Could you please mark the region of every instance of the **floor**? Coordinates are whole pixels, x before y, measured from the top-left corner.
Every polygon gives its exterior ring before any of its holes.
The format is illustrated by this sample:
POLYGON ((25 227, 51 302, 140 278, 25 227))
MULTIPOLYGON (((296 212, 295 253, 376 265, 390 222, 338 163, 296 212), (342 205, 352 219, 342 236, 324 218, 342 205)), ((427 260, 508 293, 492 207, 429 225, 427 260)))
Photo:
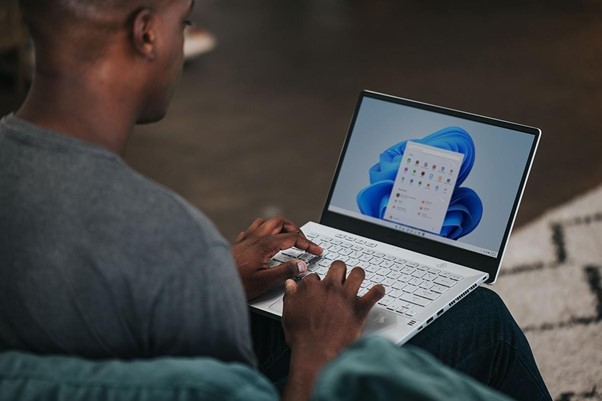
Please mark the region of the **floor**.
MULTIPOLYGON (((602 2, 596 0, 566 1, 506 1, 497 3, 462 0, 453 2, 358 0, 299 1, 241 0, 219 1, 199 1, 199 22, 217 36, 218 45, 215 51, 187 64, 167 118, 159 124, 136 127, 128 146, 126 159, 136 170, 177 191, 210 216, 228 239, 233 237, 256 217, 282 213, 299 222, 319 218, 346 131, 359 91, 364 88, 540 127, 544 133, 516 224, 529 222, 549 208, 562 203, 602 182, 602 117, 602 2)), ((9 81, 0 80, 0 115, 18 106, 9 81)))

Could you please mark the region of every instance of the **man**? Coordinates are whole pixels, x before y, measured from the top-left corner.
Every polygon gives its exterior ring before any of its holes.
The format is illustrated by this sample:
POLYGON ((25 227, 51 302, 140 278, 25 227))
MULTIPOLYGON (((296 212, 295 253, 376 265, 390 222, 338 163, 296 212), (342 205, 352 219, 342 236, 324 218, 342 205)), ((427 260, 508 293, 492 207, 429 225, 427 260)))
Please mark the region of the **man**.
MULTIPOLYGON (((321 248, 306 239, 297 226, 286 219, 256 220, 230 247, 203 214, 170 191, 133 172, 120 158, 133 125, 158 121, 165 115, 182 62, 183 33, 187 25, 193 0, 22 0, 23 11, 36 47, 36 70, 30 93, 16 115, 5 116, 0 125, 0 348, 78 355, 95 358, 128 358, 167 355, 202 355, 256 365, 245 302, 307 269, 301 261, 267 269, 267 261, 279 250, 294 246, 319 255, 321 248)), ((515 396, 522 394, 524 399, 550 399, 525 340, 501 302, 489 292, 480 291, 416 337, 415 343, 430 351, 446 363, 515 396)), ((313 275, 300 282, 287 281, 283 325, 290 350, 290 371, 285 397, 305 399, 320 368, 358 337, 369 309, 385 294, 382 286, 376 286, 360 299, 356 297, 364 272, 356 267, 345 280, 346 265, 336 261, 323 282, 313 275)))

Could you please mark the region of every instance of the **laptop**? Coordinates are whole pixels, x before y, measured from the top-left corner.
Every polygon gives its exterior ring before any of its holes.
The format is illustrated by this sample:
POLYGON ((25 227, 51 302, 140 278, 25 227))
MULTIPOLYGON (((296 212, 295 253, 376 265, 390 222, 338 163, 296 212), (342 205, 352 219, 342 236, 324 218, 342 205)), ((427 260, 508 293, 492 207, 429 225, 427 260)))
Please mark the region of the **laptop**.
MULTIPOLYGON (((306 236, 324 248, 324 254, 318 257, 293 248, 279 252, 270 262, 271 267, 295 258, 305 260, 309 266, 308 271, 324 276, 333 260, 343 260, 349 268, 360 266, 367 272, 359 296, 376 284, 384 284, 387 293, 370 313, 363 332, 380 334, 399 344, 403 344, 483 283, 493 284, 498 276, 503 257, 541 134, 540 129, 369 91, 362 91, 357 104, 319 223, 309 222, 301 227, 306 236)), ((250 302, 252 310, 276 318, 282 317, 283 288, 278 288, 250 302)))

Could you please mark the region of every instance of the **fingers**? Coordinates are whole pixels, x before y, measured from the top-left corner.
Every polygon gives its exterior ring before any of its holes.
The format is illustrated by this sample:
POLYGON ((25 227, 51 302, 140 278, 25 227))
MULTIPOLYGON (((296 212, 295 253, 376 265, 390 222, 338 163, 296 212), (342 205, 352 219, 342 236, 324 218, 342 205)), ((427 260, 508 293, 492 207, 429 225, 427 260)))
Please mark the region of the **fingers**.
POLYGON ((280 285, 288 279, 294 278, 307 271, 307 264, 302 261, 291 261, 268 269, 265 269, 260 272, 262 281, 265 283, 265 288, 271 288, 280 285))
POLYGON ((300 231, 299 227, 291 221, 281 216, 277 216, 268 220, 257 219, 251 227, 246 231, 250 234, 257 236, 263 236, 274 235, 279 234, 285 232, 296 232, 300 231), (258 220, 262 220, 260 224, 255 224, 258 220))
POLYGON ((265 237, 276 236, 280 234, 289 234, 297 239, 285 248, 280 247, 278 250, 289 248, 293 246, 319 256, 324 250, 316 244, 306 238, 304 234, 296 224, 290 220, 281 216, 266 220, 258 218, 252 223, 246 231, 240 233, 234 242, 239 242, 251 237, 265 237))
POLYGON ((265 222, 265 220, 260 218, 258 218, 254 220, 254 221, 246 230, 240 233, 237 237, 235 241, 237 242, 241 241, 245 239, 255 231, 260 226, 265 222))
POLYGON ((354 267, 348 276, 345 281, 345 290, 351 295, 355 297, 356 296, 365 277, 365 273, 363 269, 359 267, 354 267))
POLYGON ((345 280, 346 271, 346 267, 345 263, 339 260, 335 260, 331 265, 326 275, 324 282, 328 282, 328 283, 332 282, 342 284, 345 280))
POLYGON ((323 253, 323 249, 318 245, 309 240, 301 233, 300 235, 296 234, 288 234, 291 235, 296 235, 296 240, 294 246, 299 249, 304 250, 311 253, 315 255, 319 255, 323 253))
POLYGON ((277 235, 262 237, 261 240, 265 249, 264 249, 266 253, 270 254, 270 257, 274 255, 281 250, 285 250, 294 246, 299 249, 304 250, 316 255, 322 254, 323 250, 318 245, 295 233, 283 233, 277 235))
POLYGON ((367 316, 368 313, 380 299, 382 299, 385 294, 385 288, 380 284, 374 286, 363 296, 358 300, 358 305, 359 311, 363 316, 367 316))

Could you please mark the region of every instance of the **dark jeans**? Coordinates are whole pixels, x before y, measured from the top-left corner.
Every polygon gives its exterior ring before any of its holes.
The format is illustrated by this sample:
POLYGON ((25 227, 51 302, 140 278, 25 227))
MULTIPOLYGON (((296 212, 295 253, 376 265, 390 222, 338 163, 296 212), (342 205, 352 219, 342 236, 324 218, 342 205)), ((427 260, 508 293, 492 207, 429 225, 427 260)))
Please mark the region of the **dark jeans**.
MULTIPOLYGON (((485 288, 479 288, 473 292, 407 343, 419 347, 429 352, 446 365, 471 377, 517 400, 552 400, 539 371, 526 338, 497 294, 485 288)), ((284 341, 280 323, 275 320, 252 314, 252 332, 261 371, 277 384, 281 385, 287 376, 290 353, 284 341)))

